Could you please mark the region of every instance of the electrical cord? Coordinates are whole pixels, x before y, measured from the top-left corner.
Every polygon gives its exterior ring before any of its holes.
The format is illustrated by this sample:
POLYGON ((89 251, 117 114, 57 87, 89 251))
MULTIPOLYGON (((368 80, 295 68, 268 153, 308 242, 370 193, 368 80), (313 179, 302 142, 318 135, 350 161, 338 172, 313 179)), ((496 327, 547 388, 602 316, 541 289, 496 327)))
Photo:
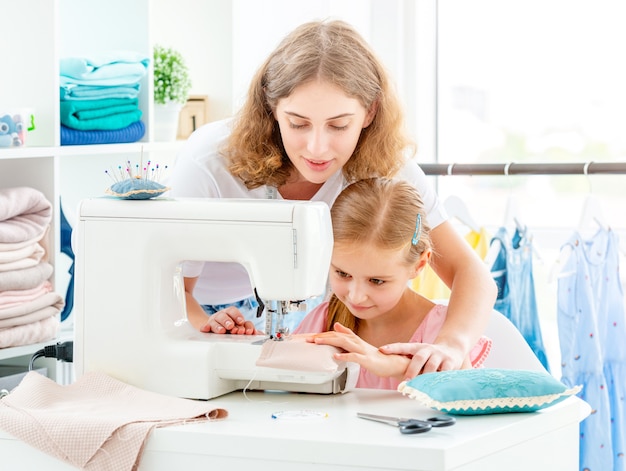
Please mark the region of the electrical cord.
POLYGON ((33 354, 29 363, 29 371, 32 371, 34 363, 38 358, 54 358, 61 361, 68 362, 73 362, 73 341, 67 341, 65 342, 58 342, 58 344, 46 346, 33 354))

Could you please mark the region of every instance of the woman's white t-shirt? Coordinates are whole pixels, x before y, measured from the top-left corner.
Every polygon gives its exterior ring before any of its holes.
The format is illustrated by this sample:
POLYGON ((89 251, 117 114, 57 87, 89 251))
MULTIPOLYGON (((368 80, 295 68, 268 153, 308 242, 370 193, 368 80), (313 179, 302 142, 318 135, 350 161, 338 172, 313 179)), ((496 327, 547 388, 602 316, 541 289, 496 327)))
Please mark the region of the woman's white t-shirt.
MULTIPOLYGON (((171 189, 168 196, 175 197, 242 198, 265 199, 272 198, 282 199, 279 193, 270 187, 264 186, 250 190, 237 178, 228 171, 226 158, 218 152, 230 133, 230 119, 206 124, 195 131, 188 139, 176 158, 171 175, 166 182, 171 189)), ((248 297, 253 294, 248 273, 242 265, 236 263, 196 262, 186 261, 183 266, 183 276, 188 277, 199 277, 193 295, 200 304, 228 304, 248 297)), ((395 177, 412 183, 420 192, 431 228, 435 227, 447 219, 445 211, 432 186, 421 169, 414 160, 409 160, 395 177)), ((310 200, 315 201, 325 201, 330 207, 338 195, 348 185, 340 170, 330 178, 310 200)))

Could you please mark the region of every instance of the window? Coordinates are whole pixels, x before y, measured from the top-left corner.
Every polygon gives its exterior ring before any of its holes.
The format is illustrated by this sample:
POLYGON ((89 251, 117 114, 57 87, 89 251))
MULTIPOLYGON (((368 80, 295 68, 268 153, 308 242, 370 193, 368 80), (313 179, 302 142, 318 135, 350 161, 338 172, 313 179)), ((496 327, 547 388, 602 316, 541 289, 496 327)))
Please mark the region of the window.
MULTIPOLYGON (((596 1, 538 0, 447 0, 436 2, 437 73, 436 108, 436 157, 439 162, 485 163, 502 162, 577 162, 624 161, 626 153, 626 70, 622 65, 626 33, 619 20, 626 15, 626 3, 607 0, 596 1)), ((443 195, 452 182, 454 190, 464 186, 489 189, 485 197, 494 202, 494 191, 505 201, 512 191, 524 199, 525 218, 535 226, 572 228, 578 223, 584 198, 591 193, 602 198, 602 206, 609 223, 623 226, 623 221, 615 220, 623 203, 623 177, 594 175, 587 178, 581 176, 525 177, 473 177, 462 183, 458 178, 441 178, 439 184, 443 195)), ((487 224, 499 224, 498 211, 493 207, 489 214, 481 214, 487 224)), ((477 207, 484 207, 487 202, 476 193, 477 207)))
MULTIPOLYGON (((620 23, 626 15, 626 3, 607 0, 506 0, 418 0, 416 9, 418 110, 417 114, 418 158, 419 162, 459 163, 626 162, 626 70, 622 66, 626 40, 626 31, 620 23)), ((556 316, 556 264, 561 246, 578 227, 584 235, 591 235, 597 228, 594 215, 617 231, 626 248, 624 209, 624 175, 532 175, 433 177, 442 201, 454 194, 464 201, 476 223, 493 231, 516 218, 533 232, 536 255, 533 262, 538 308, 546 347, 555 373, 560 372, 556 316)))

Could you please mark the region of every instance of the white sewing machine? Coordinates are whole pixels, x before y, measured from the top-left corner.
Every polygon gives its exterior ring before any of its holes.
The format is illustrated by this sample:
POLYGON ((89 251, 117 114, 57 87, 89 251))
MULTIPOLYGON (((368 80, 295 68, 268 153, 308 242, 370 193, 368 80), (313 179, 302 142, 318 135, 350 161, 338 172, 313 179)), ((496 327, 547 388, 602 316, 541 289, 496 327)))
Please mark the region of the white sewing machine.
POLYGON ((324 203, 273 200, 187 199, 121 200, 108 198, 85 199, 80 203, 74 241, 75 263, 75 331, 74 364, 78 376, 90 371, 102 371, 120 380, 144 389, 185 398, 208 399, 239 389, 274 389, 298 392, 335 393, 341 390, 345 381, 345 370, 331 373, 308 372, 259 367, 255 365, 264 341, 270 341, 267 335, 244 336, 199 333, 186 319, 181 262, 188 260, 239 262, 248 270, 252 285, 265 304, 288 308, 291 300, 304 300, 324 293, 332 248, 332 233, 328 206, 324 203))

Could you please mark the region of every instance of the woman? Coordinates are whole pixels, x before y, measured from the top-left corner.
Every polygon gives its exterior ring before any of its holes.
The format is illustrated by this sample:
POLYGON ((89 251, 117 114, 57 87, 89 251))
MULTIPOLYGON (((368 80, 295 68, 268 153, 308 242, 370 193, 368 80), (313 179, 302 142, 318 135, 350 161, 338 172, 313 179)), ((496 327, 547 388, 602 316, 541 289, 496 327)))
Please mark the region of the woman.
MULTIPOLYGON (((391 344, 387 352, 414 355, 407 374, 459 368, 486 325, 496 297, 496 288, 487 269, 447 220, 442 206, 424 174, 412 158, 414 147, 404 135, 402 109, 385 69, 362 37, 349 25, 340 21, 316 21, 301 25, 286 37, 261 66, 251 82, 246 102, 233 121, 210 123, 194 132, 177 158, 169 184, 172 197, 269 198, 322 201, 331 205, 342 189, 352 182, 368 177, 393 177, 407 181, 420 191, 432 230, 433 252, 430 265, 451 289, 447 320, 434 344, 417 348, 415 344, 391 344)), ((188 320, 202 332, 249 334, 255 333, 254 314, 256 308, 247 273, 240 265, 190 262, 184 266, 188 320)))

